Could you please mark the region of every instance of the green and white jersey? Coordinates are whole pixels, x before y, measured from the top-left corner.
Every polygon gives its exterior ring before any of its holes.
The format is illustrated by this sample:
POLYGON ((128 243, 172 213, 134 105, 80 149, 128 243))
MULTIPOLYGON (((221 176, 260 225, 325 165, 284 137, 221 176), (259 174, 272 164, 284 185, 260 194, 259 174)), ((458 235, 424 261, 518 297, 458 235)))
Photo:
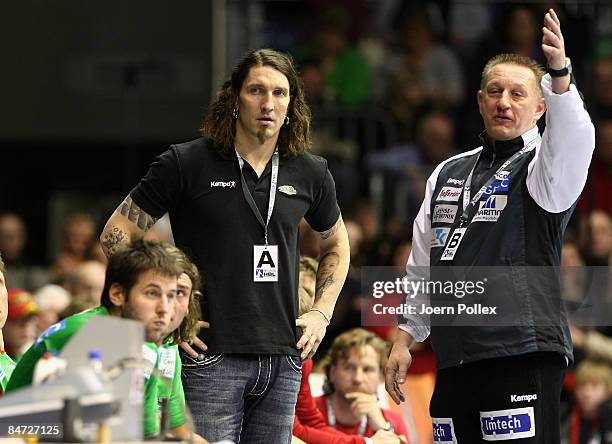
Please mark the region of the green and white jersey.
POLYGON ((144 391, 144 399, 143 403, 144 411, 144 435, 147 437, 158 434, 160 429, 160 424, 158 412, 158 398, 159 376, 158 372, 159 356, 159 350, 156 344, 145 342, 143 345, 143 356, 145 363, 144 378, 145 376, 144 391))
POLYGON ((181 426, 186 423, 185 406, 185 400, 181 377, 182 365, 177 345, 161 345, 159 354, 160 358, 159 363, 159 377, 158 400, 164 397, 168 399, 169 427, 173 428, 181 426))
POLYGON ((14 370, 16 365, 9 355, 4 352, 0 352, 0 394, 4 392, 6 388, 8 382, 14 370))
POLYGON ((108 310, 102 306, 98 306, 76 314, 64 319, 48 328, 34 343, 21 358, 17 364, 13 373, 6 387, 7 392, 32 384, 34 369, 37 363, 47 351, 54 353, 59 352, 65 345, 80 329, 88 320, 94 316, 109 316, 108 310))
MULTIPOLYGON (((37 363, 47 351, 58 353, 92 316, 109 316, 108 310, 102 306, 98 306, 73 315, 49 327, 26 352, 16 366, 6 387, 7 392, 32 384, 34 369, 37 363)), ((157 434, 159 430, 159 422, 157 402, 158 381, 159 377, 157 367, 159 359, 157 346, 153 343, 145 342, 142 349, 143 357, 146 363, 144 373, 145 378, 143 407, 144 415, 144 432, 145 436, 157 434)))

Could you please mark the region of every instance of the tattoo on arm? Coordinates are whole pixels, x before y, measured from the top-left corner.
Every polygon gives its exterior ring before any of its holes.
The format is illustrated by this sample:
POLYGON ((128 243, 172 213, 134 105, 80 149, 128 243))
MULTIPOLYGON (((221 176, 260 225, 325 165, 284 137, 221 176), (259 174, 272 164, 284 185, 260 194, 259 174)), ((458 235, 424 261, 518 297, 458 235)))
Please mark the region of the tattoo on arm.
POLYGON ((114 227, 110 230, 103 236, 102 243, 107 252, 108 257, 112 256, 121 246, 123 244, 129 242, 129 238, 119 227, 114 227))
POLYGON ((119 207, 119 211, 122 215, 127 217, 130 221, 136 224, 141 230, 146 231, 148 230, 157 222, 158 218, 154 218, 144 211, 133 201, 129 194, 119 207))
POLYGON ((324 292, 326 290, 335 283, 334 274, 340 262, 340 257, 338 253, 334 252, 328 252, 320 260, 317 272, 316 293, 316 298, 320 297, 324 292))
POLYGON ((328 239, 336 233, 342 224, 342 217, 340 216, 337 221, 332 228, 320 233, 321 238, 324 240, 328 239))

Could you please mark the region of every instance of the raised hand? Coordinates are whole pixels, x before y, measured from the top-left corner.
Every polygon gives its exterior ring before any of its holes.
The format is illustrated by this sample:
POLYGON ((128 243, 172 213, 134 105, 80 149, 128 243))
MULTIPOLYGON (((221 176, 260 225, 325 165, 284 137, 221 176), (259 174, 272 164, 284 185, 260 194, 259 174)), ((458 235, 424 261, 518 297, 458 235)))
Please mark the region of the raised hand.
POLYGON ((563 36, 561 31, 560 22, 558 17, 553 9, 551 9, 545 14, 544 21, 542 43, 542 50, 547 60, 548 67, 556 70, 563 69, 566 65, 566 56, 563 36))

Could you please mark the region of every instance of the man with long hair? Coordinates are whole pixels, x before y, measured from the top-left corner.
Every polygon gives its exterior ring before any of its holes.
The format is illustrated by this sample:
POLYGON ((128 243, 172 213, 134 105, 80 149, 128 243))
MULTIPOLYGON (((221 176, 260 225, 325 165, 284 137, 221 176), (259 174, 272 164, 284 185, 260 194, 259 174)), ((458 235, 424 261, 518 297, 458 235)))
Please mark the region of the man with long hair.
POLYGON ((202 308, 202 320, 209 322, 206 341, 207 348, 196 356, 183 353, 183 378, 186 400, 193 414, 198 433, 213 441, 223 439, 246 442, 286 443, 290 439, 295 403, 300 384, 301 360, 312 356, 323 338, 348 269, 349 255, 348 238, 336 200, 334 183, 325 160, 310 153, 310 112, 304 98, 303 85, 289 56, 270 49, 249 51, 240 61, 214 98, 202 125, 202 138, 173 146, 154 161, 146 175, 114 212, 104 228, 101 239, 106 254, 111 255, 123 243, 142 236, 164 213, 169 212, 176 244, 191 255, 203 275, 205 302, 202 308), (298 317, 298 272, 299 266, 298 226, 302 216, 320 235, 321 253, 314 305, 308 312, 298 317))

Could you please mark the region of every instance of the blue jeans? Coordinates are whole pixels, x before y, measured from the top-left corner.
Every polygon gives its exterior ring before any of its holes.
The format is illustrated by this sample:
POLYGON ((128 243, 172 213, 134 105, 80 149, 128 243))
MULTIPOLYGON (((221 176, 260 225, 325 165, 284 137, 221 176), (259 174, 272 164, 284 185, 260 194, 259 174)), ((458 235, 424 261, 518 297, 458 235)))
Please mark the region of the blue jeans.
POLYGON ((290 444, 296 403, 301 381, 301 361, 299 357, 286 355, 226 354, 205 355, 203 360, 195 360, 181 351, 182 355, 182 378, 186 401, 193 416, 197 433, 212 442, 225 439, 240 443, 290 444))

